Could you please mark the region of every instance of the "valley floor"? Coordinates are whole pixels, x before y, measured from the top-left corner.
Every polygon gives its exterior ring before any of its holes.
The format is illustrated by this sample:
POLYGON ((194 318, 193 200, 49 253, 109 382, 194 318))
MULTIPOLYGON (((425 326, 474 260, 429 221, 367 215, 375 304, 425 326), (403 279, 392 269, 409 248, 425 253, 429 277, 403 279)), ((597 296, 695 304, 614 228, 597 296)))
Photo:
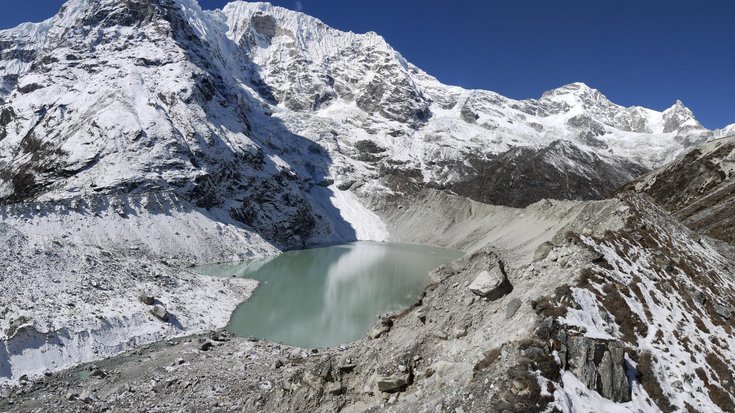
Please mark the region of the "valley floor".
MULTIPOLYGON (((435 271, 423 298, 411 308, 382 319, 368 337, 337 348, 315 350, 232 337, 219 329, 227 320, 216 318, 249 293, 252 284, 219 284, 238 281, 227 279, 200 279, 175 265, 155 264, 150 275, 140 274, 175 316, 189 313, 164 291, 192 290, 187 302, 202 304, 181 319, 193 326, 189 331, 215 330, 205 334, 168 339, 153 345, 137 346, 116 356, 25 382, 8 390, 0 409, 15 411, 46 411, 60 408, 64 411, 321 411, 325 412, 416 411, 589 411, 652 412, 689 406, 696 411, 728 411, 720 389, 729 392, 723 371, 694 372, 698 366, 733 361, 732 319, 726 320, 715 311, 689 309, 691 288, 706 288, 735 263, 638 195, 597 202, 543 201, 524 209, 489 206, 437 191, 426 191, 410 199, 377 196, 364 201, 384 220, 393 240, 459 248, 469 255, 435 271), (499 297, 482 298, 469 289, 480 273, 500 265, 512 288, 499 297), (691 350, 673 341, 682 330, 690 335, 691 350), (712 355, 685 368, 680 364, 697 353, 712 355), (683 311, 693 315, 668 326, 671 315, 683 311), (655 295, 654 286, 670 291, 665 304, 655 295), (673 264, 654 263, 664 249, 673 264), (703 266, 713 272, 692 282, 703 266), (708 335, 693 330, 700 322, 707 327, 708 335), (622 306, 630 308, 631 320, 623 319, 622 306), (722 345, 707 345, 712 333, 722 345), (208 313, 205 305, 219 303, 208 313), (645 278, 631 283, 631 275, 645 278), (686 392, 671 392, 680 385, 686 392), (589 352, 604 354, 601 360, 589 352)), ((161 338, 177 334, 174 325, 147 316, 140 329, 156 326, 161 338)), ((95 257, 97 268, 111 268, 106 259, 125 269, 126 258, 113 259, 102 253, 95 257)), ((118 305, 149 309, 134 295, 118 305)), ((733 280, 719 279, 720 285, 729 288, 733 280)), ((119 291, 126 286, 111 284, 119 291)))

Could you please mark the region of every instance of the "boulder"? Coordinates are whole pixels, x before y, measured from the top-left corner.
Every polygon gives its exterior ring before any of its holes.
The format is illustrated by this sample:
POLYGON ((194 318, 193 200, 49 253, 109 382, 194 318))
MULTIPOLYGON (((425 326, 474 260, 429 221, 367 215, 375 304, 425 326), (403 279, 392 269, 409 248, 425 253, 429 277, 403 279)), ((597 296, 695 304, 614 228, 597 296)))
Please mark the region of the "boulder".
POLYGON ((356 182, 355 180, 344 180, 346 181, 341 181, 337 183, 337 188, 340 190, 345 191, 350 189, 356 182))
POLYGON ((107 375, 107 373, 103 370, 98 368, 94 368, 90 373, 90 377, 93 377, 102 379, 106 377, 107 375))
POLYGON ((341 382, 337 381, 338 382, 333 382, 327 383, 326 389, 327 393, 331 394, 336 395, 342 394, 344 390, 343 386, 341 382))
POLYGON ((707 298, 704 292, 703 292, 699 290, 694 290, 692 294, 693 297, 695 301, 701 305, 702 305, 706 302, 707 298))
POLYGON ((141 292, 139 296, 140 301, 147 305, 153 305, 155 302, 155 297, 151 295, 144 292, 141 292))
POLYGON ((308 386, 314 390, 318 392, 323 391, 324 385, 324 381, 321 376, 312 372, 307 372, 302 376, 302 381, 308 386))
POLYGON ((547 241, 538 246, 535 251, 533 260, 534 262, 544 260, 552 250, 554 245, 547 241))
POLYGON ((397 392, 402 390, 411 383, 411 373, 409 369, 405 371, 398 371, 393 374, 389 375, 379 376, 377 380, 377 386, 380 391, 389 393, 393 392, 397 392))
POLYGON ((520 307, 522 303, 520 299, 516 298, 513 298, 506 306, 505 318, 508 319, 512 318, 520 307))
POLYGON ((473 293, 491 300, 496 300, 511 292, 512 290, 512 286, 508 280, 503 268, 502 262, 498 262, 495 266, 488 270, 482 270, 468 287, 473 293))
POLYGON ((726 319, 730 319, 733 315, 734 310, 735 311, 731 305, 724 305, 717 303, 714 304, 714 309, 717 314, 726 319))
POLYGON ((87 404, 94 402, 98 400, 96 393, 92 390, 86 389, 81 392, 81 393, 78 397, 78 399, 87 404))
POLYGON ((560 340, 562 344, 559 355, 563 368, 571 372, 590 389, 596 391, 603 397, 619 403, 631 401, 631 389, 626 372, 625 351, 624 345, 617 341, 597 339, 581 336, 569 336, 564 332, 560 332, 560 340))
POLYGON ((377 324, 371 331, 369 334, 369 338, 372 339, 376 339, 378 338, 384 334, 390 331, 391 327, 389 326, 384 325, 380 324, 377 324))
POLYGON ((317 182, 317 185, 321 187, 326 187, 330 186, 334 184, 334 180, 330 178, 326 178, 317 182))
POLYGON ((164 306, 160 305, 156 305, 152 307, 150 311, 154 316, 163 321, 168 321, 169 319, 169 315, 167 311, 164 306))
POLYGON ((422 310, 418 310, 415 314, 416 318, 423 324, 427 323, 426 322, 426 315, 422 310))

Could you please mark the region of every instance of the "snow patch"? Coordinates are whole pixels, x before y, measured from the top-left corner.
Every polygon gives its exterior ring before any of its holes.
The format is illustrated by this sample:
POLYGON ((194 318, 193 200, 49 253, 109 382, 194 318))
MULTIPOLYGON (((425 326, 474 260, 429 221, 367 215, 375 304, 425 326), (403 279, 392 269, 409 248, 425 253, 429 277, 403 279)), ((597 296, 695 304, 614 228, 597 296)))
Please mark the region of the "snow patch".
POLYGON ((389 233, 386 225, 376 214, 365 207, 362 204, 355 194, 349 191, 343 191, 336 188, 336 186, 330 186, 329 188, 332 192, 329 199, 334 207, 339 210, 342 219, 350 224, 355 232, 356 239, 366 241, 386 241, 389 237, 389 233))

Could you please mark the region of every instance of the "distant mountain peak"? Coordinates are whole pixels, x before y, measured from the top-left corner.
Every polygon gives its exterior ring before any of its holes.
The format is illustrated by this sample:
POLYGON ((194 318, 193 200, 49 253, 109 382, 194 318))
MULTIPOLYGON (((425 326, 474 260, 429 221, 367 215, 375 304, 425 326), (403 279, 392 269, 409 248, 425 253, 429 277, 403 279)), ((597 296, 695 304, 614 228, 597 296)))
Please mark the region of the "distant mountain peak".
POLYGON ((542 96, 565 95, 593 95, 598 94, 602 95, 600 91, 582 82, 573 82, 545 92, 542 96))
POLYGON ((696 120, 691 110, 684 105, 682 101, 677 99, 674 104, 663 112, 664 132, 671 132, 682 129, 702 128, 701 124, 696 120))
POLYGON ((605 106, 615 105, 604 95, 598 90, 593 88, 582 82, 574 82, 543 93, 541 100, 547 100, 567 103, 573 107, 579 105, 588 108, 595 106, 605 106))
POLYGON ((676 111, 689 114, 690 114, 691 116, 692 112, 681 100, 677 99, 673 105, 668 109, 665 111, 676 111))

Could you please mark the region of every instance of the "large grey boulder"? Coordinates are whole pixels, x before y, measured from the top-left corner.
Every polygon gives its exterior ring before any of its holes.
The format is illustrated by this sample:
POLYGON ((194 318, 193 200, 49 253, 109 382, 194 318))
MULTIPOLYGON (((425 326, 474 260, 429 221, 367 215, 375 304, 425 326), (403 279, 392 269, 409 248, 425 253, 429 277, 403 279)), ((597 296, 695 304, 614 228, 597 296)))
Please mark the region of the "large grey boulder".
POLYGON ((408 386, 411 382, 411 371, 407 369, 404 371, 398 371, 390 375, 379 376, 377 380, 377 385, 379 390, 383 392, 396 392, 401 390, 408 386))
POLYGON ((563 368, 571 372, 590 389, 596 391, 602 396, 615 402, 627 402, 631 400, 631 389, 626 372, 625 349, 622 343, 615 341, 596 339, 580 336, 568 336, 562 332, 561 337, 562 347, 559 353, 563 368))
POLYGON ((169 319, 169 315, 165 307, 161 305, 154 305, 150 311, 152 315, 153 315, 163 321, 168 321, 169 319))
POLYGON ((512 286, 508 280, 502 264, 499 260, 496 265, 489 269, 482 270, 476 277, 469 286, 469 288, 473 293, 491 300, 496 300, 511 292, 512 290, 512 286))

